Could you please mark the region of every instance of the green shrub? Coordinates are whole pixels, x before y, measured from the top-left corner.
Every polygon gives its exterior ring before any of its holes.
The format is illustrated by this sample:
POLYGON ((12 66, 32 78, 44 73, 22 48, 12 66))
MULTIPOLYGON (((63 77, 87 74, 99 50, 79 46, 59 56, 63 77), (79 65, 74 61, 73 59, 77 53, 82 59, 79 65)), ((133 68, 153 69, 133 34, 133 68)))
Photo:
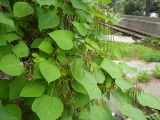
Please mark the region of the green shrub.
POLYGON ((149 37, 147 40, 151 43, 155 45, 160 46, 160 39, 155 37, 149 37))
POLYGON ((160 64, 158 65, 157 65, 154 71, 154 76, 159 79, 160 79, 160 64))
POLYGON ((136 77, 138 81, 142 82, 146 82, 149 81, 150 77, 150 74, 146 71, 142 72, 141 72, 136 76, 138 77, 136 77))
POLYGON ((147 54, 143 56, 143 59, 148 62, 160 62, 160 54, 147 54))

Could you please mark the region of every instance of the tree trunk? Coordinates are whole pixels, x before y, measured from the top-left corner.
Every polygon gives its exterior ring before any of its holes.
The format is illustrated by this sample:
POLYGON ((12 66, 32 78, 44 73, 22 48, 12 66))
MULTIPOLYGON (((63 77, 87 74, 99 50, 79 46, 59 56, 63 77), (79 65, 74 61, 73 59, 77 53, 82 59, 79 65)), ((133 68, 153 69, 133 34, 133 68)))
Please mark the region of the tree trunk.
POLYGON ((147 16, 149 16, 150 12, 151 4, 151 0, 146 0, 146 10, 145 11, 147 16))

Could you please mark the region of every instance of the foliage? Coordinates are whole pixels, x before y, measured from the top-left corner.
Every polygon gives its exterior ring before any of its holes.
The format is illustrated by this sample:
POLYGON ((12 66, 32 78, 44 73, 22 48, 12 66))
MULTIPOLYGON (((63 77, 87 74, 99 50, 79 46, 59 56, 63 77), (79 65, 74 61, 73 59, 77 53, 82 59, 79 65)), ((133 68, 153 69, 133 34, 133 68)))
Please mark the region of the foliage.
POLYGON ((153 113, 155 114, 147 115, 147 120, 155 120, 160 119, 160 114, 158 113, 153 113))
POLYGON ((147 54, 143 56, 143 59, 148 62, 160 62, 160 54, 156 54, 152 53, 154 54, 147 54))
POLYGON ((155 45, 160 46, 160 39, 156 37, 150 37, 146 39, 151 43, 155 45))
MULTIPOLYGON (((121 90, 121 94, 117 93, 116 95, 122 97, 122 95, 133 86, 130 83, 123 79, 123 70, 116 64, 113 61, 106 58, 103 50, 100 49, 96 35, 98 29, 94 29, 94 25, 92 24, 97 17, 105 20, 110 23, 115 23, 115 21, 106 16, 104 16, 102 10, 96 10, 103 4, 108 4, 111 0, 86 0, 88 1, 80 0, 53 0, 37 0, 33 1, 27 0, 25 2, 22 0, 6 0, 6 3, 0 4, 0 65, 0 72, 8 76, 8 80, 0 80, 0 97, 1 101, 0 106, 0 120, 20 120, 24 119, 45 120, 64 120, 68 119, 73 120, 85 119, 96 120, 103 120, 114 119, 106 103, 103 99, 103 95, 109 98, 111 91, 121 90)), ((143 112, 139 109, 134 107, 130 104, 123 103, 120 109, 124 115, 128 116, 136 120, 138 120, 136 113, 143 119, 145 119, 143 112)))
POLYGON ((156 67, 154 71, 154 76, 159 79, 160 79, 160 65, 158 65, 160 64, 156 65, 156 67))
POLYGON ((149 81, 150 77, 150 74, 146 71, 142 71, 144 72, 140 72, 137 76, 138 77, 136 77, 138 81, 142 82, 146 82, 149 81))
POLYGON ((156 50, 153 49, 140 44, 133 44, 118 42, 114 42, 110 43, 104 41, 100 42, 101 49, 102 47, 105 53, 106 52, 110 49, 111 53, 113 54, 108 53, 106 57, 108 57, 112 59, 126 59, 130 60, 135 59, 140 59, 148 62, 159 62, 160 60, 159 61, 160 55, 160 51, 156 50), (150 58, 147 58, 147 56, 151 56, 151 60, 150 58), (108 49, 108 44, 110 44, 110 48, 109 47, 108 49), (153 58, 153 61, 152 60, 153 58))

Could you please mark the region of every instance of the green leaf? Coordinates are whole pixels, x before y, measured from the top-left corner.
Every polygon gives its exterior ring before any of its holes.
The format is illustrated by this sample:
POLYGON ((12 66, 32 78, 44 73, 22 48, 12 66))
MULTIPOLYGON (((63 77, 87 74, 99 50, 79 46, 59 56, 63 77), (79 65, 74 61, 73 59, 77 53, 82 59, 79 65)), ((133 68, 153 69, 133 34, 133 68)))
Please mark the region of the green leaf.
POLYGON ((40 50, 48 54, 52 53, 53 51, 52 43, 51 42, 44 39, 40 44, 38 47, 40 50))
POLYGON ((60 22, 60 18, 58 17, 54 11, 48 10, 49 11, 42 9, 41 8, 38 12, 38 26, 40 30, 41 31, 45 29, 47 29, 54 28, 58 26, 60 22))
POLYGON ((49 33, 50 37, 54 40, 61 49, 65 50, 69 50, 73 48, 73 40, 72 42, 73 38, 73 33, 71 31, 63 30, 59 30, 49 33))
POLYGON ((17 45, 13 46, 12 47, 13 50, 17 57, 27 57, 29 54, 29 49, 25 43, 21 41, 21 43, 20 41, 17 45))
POLYGON ((90 114, 90 120, 114 120, 114 119, 109 111, 106 110, 100 106, 93 105, 92 107, 91 105, 90 114))
POLYGON ((73 22, 74 27, 75 27, 80 34, 80 35, 85 36, 86 36, 88 31, 85 26, 81 23, 75 22, 73 22))
POLYGON ((93 73, 98 84, 99 83, 104 83, 105 79, 105 75, 104 74, 101 70, 97 69, 93 72, 93 73))
POLYGON ((116 89, 116 90, 112 92, 113 97, 117 100, 119 100, 117 101, 121 104, 127 103, 131 104, 132 102, 132 100, 130 96, 128 96, 123 92, 119 89, 116 89))
POLYGON ((32 81, 28 81, 22 90, 20 94, 20 97, 37 97, 41 96, 44 92, 46 87, 46 83, 45 85, 44 81, 36 80, 30 80, 32 81))
POLYGON ((73 97, 74 103, 75 101, 75 105, 76 107, 80 107, 80 108, 84 106, 85 105, 90 102, 90 100, 88 96, 89 95, 79 94, 75 94, 73 97))
POLYGON ((0 13, 0 23, 7 25, 15 29, 15 26, 13 20, 9 18, 1 12, 0 13))
POLYGON ((61 77, 61 74, 59 69, 56 65, 52 64, 47 61, 44 61, 40 63, 39 66, 41 74, 42 74, 47 81, 49 83, 58 79, 61 77))
POLYGON ((7 42, 12 42, 12 41, 20 39, 20 38, 17 34, 13 33, 6 33, 8 34, 1 35, 0 40, 0 46, 8 45, 7 44, 7 42))
POLYGON ((56 5, 57 4, 56 0, 36 0, 36 2, 40 4, 40 6, 46 5, 51 6, 52 5, 56 5))
POLYGON ((129 82, 122 79, 123 78, 117 78, 119 79, 115 79, 115 82, 118 87, 124 92, 125 92, 131 88, 132 88, 132 86, 129 82))
POLYGON ((9 99, 12 100, 19 97, 21 91, 25 85, 27 81, 24 77, 16 77, 15 79, 11 80, 11 82, 9 84, 9 99))
POLYGON ((5 99, 7 99, 9 95, 9 86, 8 88, 9 81, 7 80, 0 80, 0 98, 5 99))
POLYGON ((22 112, 19 106, 15 104, 7 104, 4 108, 7 112, 11 114, 16 118, 18 118, 15 120, 22 120, 22 112))
POLYGON ((100 66, 107 72, 108 72, 111 77, 114 78, 122 78, 123 76, 123 74, 121 70, 118 66, 119 65, 115 65, 117 64, 108 59, 104 59, 101 64, 100 66))
POLYGON ((38 48, 42 51, 48 54, 52 53, 53 51, 52 42, 53 42, 51 38, 39 38, 37 39, 36 39, 32 42, 31 47, 32 48, 38 48))
POLYGON ((44 39, 42 38, 38 38, 34 40, 31 45, 31 48, 38 48, 38 47, 44 39))
POLYGON ((34 9, 33 8, 29 3, 25 2, 16 2, 13 7, 14 16, 17 17, 24 17, 34 13, 34 9))
POLYGON ((69 15, 73 15, 74 14, 73 9, 73 8, 68 5, 69 4, 64 3, 63 8, 63 12, 69 15))
POLYGON ((100 50, 100 49, 96 41, 92 40, 88 38, 85 39, 86 43, 87 43, 91 46, 89 46, 91 50, 97 49, 95 50, 100 50))
POLYGON ((124 62, 120 62, 119 65, 120 68, 122 69, 123 73, 136 73, 137 71, 137 69, 132 67, 130 67, 124 62))
POLYGON ((136 108, 129 104, 126 103, 120 106, 119 107, 119 108, 123 115, 127 116, 135 120, 146 120, 146 118, 142 111, 136 108))
POLYGON ((72 65, 72 72, 73 76, 77 82, 81 84, 86 90, 91 100, 93 99, 97 99, 97 98, 101 97, 101 90, 98 88, 97 83, 93 74, 87 71, 83 68, 83 60, 78 58, 79 59, 76 59, 72 65))
POLYGON ((108 4, 112 2, 112 0, 100 0, 98 1, 104 2, 108 4))
POLYGON ((0 70, 4 72, 9 75, 16 76, 18 76, 22 74, 24 69, 20 62, 20 60, 14 55, 10 54, 5 56, 1 59, 0 64, 0 70))
POLYGON ((81 0, 71 0, 71 2, 73 6, 74 7, 78 9, 80 9, 86 11, 87 11, 87 7, 85 3, 81 0))
POLYGON ((1 53, 0 51, 0 58, 8 54, 11 54, 13 52, 10 46, 6 45, 8 46, 1 46, 0 49, 1 53))
POLYGON ((89 114, 88 110, 84 110, 80 112, 79 115, 79 119, 77 120, 90 120, 90 112, 89 114))
POLYGON ((59 98, 58 100, 58 98, 45 95, 44 95, 40 97, 35 99, 35 100, 32 105, 32 110, 37 114, 40 119, 41 120, 54 120, 58 119, 61 115, 63 111, 63 104, 59 98))
POLYGON ((63 120, 73 120, 72 117, 73 116, 68 116, 62 119, 63 120))
POLYGON ((140 93, 142 94, 137 97, 137 98, 140 104, 144 106, 148 106, 148 107, 160 110, 160 100, 154 96, 148 93, 140 93))
POLYGON ((33 76, 34 79, 42 79, 43 77, 43 76, 40 71, 39 67, 39 63, 35 63, 34 65, 33 76))
POLYGON ((8 111, 4 109, 1 103, 0 104, 0 120, 19 120, 15 117, 13 116, 15 115, 13 115, 8 112, 6 112, 8 111))
POLYGON ((73 80, 71 84, 72 88, 77 92, 84 94, 88 94, 87 93, 85 89, 81 84, 74 80, 73 80))
POLYGON ((94 76, 93 75, 93 74, 87 71, 85 71, 85 73, 83 77, 84 78, 76 79, 77 81, 78 82, 83 85, 83 86, 86 90, 87 91, 89 96, 92 101, 92 99, 96 99, 100 97, 101 97, 101 90, 98 88, 97 83, 94 76))
POLYGON ((72 71, 72 73, 75 79, 79 79, 83 78, 84 74, 85 74, 83 66, 84 63, 82 58, 76 58, 71 67, 72 71))

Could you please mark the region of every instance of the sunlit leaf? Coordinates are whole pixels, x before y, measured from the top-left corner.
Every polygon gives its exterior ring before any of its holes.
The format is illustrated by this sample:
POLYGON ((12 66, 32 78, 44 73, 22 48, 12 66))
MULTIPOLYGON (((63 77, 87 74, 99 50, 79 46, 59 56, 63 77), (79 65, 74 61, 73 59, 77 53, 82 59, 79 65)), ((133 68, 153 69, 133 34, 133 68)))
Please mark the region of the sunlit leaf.
POLYGON ((40 97, 35 99, 32 105, 32 110, 37 114, 40 119, 41 120, 55 120, 60 117, 63 111, 63 104, 59 98, 58 100, 58 98, 45 95, 44 95, 40 97))
POLYGON ((160 100, 154 96, 148 93, 140 93, 142 94, 137 97, 137 98, 140 104, 144 106, 148 106, 148 107, 160 110, 160 100))
POLYGON ((131 105, 127 103, 124 103, 122 106, 121 104, 119 108, 123 115, 127 116, 135 120, 146 120, 146 118, 142 111, 137 108, 136 108, 131 105))
POLYGON ((59 69, 56 65, 52 64, 47 61, 43 61, 45 62, 41 62, 39 65, 40 71, 41 73, 47 81, 49 83, 56 80, 61 77, 61 74, 59 69))
POLYGON ((72 42, 73 38, 73 33, 71 31, 63 30, 59 30, 49 33, 50 37, 55 41, 60 48, 66 50, 71 50, 69 49, 73 48, 73 40, 72 42))
POLYGON ((17 76, 21 75, 24 69, 20 62, 20 60, 14 55, 10 54, 5 56, 0 60, 0 70, 4 72, 9 75, 17 76))

